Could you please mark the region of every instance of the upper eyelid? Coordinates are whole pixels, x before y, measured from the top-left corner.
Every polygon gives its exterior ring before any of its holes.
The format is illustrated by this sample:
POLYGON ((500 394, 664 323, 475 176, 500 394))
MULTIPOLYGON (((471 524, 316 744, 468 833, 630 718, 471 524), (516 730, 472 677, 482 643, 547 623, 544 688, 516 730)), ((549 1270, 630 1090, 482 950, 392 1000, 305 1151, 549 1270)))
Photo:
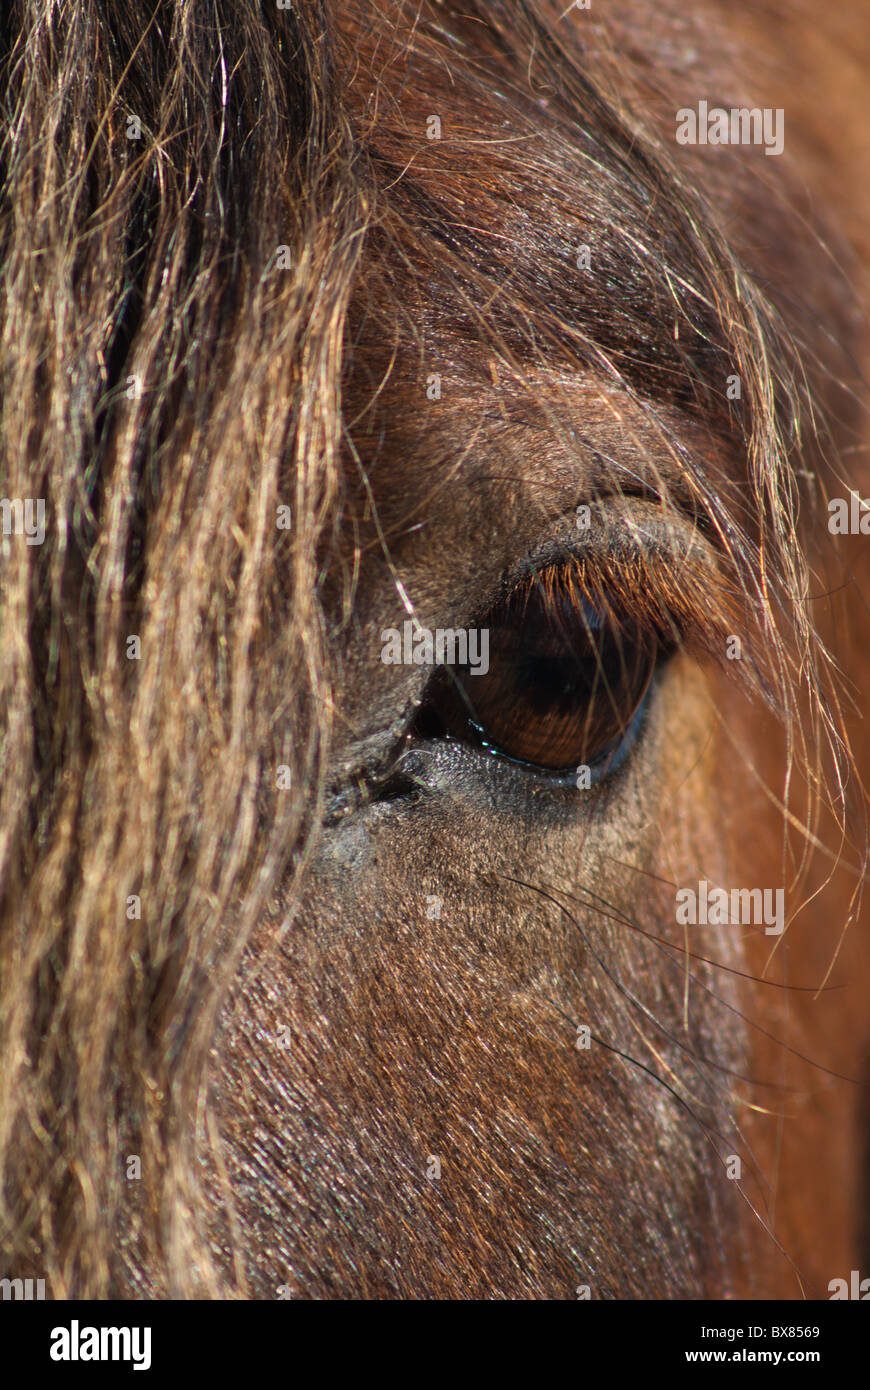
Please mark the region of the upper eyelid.
POLYGON ((571 533, 572 512, 551 523, 547 534, 503 580, 501 591, 474 618, 478 626, 530 576, 550 563, 585 564, 591 593, 604 591, 619 600, 626 616, 636 622, 671 622, 667 636, 674 639, 674 648, 700 660, 709 660, 748 694, 775 708, 769 675, 756 659, 755 620, 738 576, 728 562, 726 550, 713 526, 683 507, 644 497, 621 495, 595 498, 593 509, 594 522, 584 540, 571 533), (730 660, 728 639, 736 634, 741 640, 742 660, 730 660))
POLYGON ((738 589, 728 576, 721 551, 707 531, 680 509, 622 495, 615 499, 599 499, 592 505, 592 521, 588 532, 580 534, 572 526, 574 512, 561 517, 538 546, 531 548, 516 567, 504 574, 499 592, 479 609, 474 621, 481 622, 500 603, 511 597, 537 574, 559 565, 579 567, 587 577, 590 594, 606 590, 620 597, 626 614, 642 619, 650 614, 652 600, 659 599, 662 606, 681 617, 693 635, 717 637, 728 622, 730 632, 739 620, 738 589))

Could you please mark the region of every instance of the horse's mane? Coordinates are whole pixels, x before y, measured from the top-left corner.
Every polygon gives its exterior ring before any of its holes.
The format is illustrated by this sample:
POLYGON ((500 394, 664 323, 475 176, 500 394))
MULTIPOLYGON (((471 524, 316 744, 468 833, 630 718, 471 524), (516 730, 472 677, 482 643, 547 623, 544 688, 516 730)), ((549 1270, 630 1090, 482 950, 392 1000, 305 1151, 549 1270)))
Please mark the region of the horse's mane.
POLYGON ((756 283, 643 104, 630 63, 609 51, 593 64, 558 25, 556 5, 486 0, 427 6, 408 30, 348 6, 171 0, 143 8, 126 0, 20 1, 4 8, 2 47, 2 495, 46 499, 45 545, 9 538, 2 558, 0 852, 0 1235, 8 1266, 47 1275, 55 1294, 99 1295, 130 1285, 190 1294, 218 1288, 201 1215, 199 1149, 209 1131, 204 1079, 218 1015, 252 930, 288 874, 300 879, 322 814, 333 666, 330 620, 353 602, 344 516, 370 460, 346 405, 425 373, 432 341, 462 341, 447 367, 472 390, 492 360, 521 380, 545 363, 596 374, 640 403, 680 464, 683 485, 727 560, 763 647, 756 680, 788 726, 793 764, 817 793, 826 775, 838 800, 846 761, 826 655, 812 621, 795 460, 822 471, 831 452, 818 425, 835 370, 796 343, 811 327, 775 290, 756 283), (678 411, 738 460, 732 479, 682 456, 668 423, 678 411), (590 243, 596 268, 578 284, 576 250, 590 243), (142 1183, 125 1182, 128 1154, 142 1157, 142 1183), (443 139, 426 141, 426 118, 441 111, 443 139), (741 378, 741 401, 725 398, 729 374, 741 378), (290 529, 275 525, 279 506, 290 507, 290 529), (292 769, 290 791, 275 780, 281 765, 292 769))

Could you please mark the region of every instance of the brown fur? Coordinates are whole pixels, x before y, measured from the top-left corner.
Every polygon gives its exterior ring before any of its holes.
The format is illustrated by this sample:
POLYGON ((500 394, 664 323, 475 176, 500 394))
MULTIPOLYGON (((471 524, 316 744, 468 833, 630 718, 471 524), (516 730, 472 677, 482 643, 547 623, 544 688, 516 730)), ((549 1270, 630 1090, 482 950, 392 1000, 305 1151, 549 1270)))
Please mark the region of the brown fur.
POLYGON ((3 495, 47 498, 49 539, 4 558, 0 650, 3 779, 0 788, 0 1228, 5 1272, 47 1274, 55 1296, 81 1295, 466 1297, 656 1297, 820 1294, 859 1258, 858 1088, 868 1039, 861 1008, 870 967, 856 909, 865 859, 861 672, 866 668, 863 540, 827 536, 825 498, 864 481, 866 207, 860 202, 861 12, 822 19, 804 6, 619 4, 566 15, 550 0, 260 6, 235 0, 164 0, 149 18, 119 0, 20 1, 10 7, 3 42, 3 495), (428 627, 472 626, 521 579, 527 556, 573 539, 575 506, 588 500, 595 516, 578 583, 606 585, 639 621, 672 622, 678 650, 661 672, 643 736, 623 768, 584 799, 454 743, 406 742, 428 673, 380 662, 380 632, 409 615, 428 627), (788 887, 789 929, 781 941, 714 926, 685 941, 674 923, 674 887, 699 880, 788 887), (701 98, 786 108, 786 154, 676 147, 673 111, 701 98), (735 681, 722 638, 736 630, 748 652, 735 681), (128 634, 142 636, 142 661, 124 659, 128 634), (127 1155, 142 1156, 142 1182, 126 1181, 127 1155), (740 1184, 724 1176, 730 1153, 745 1161, 740 1184), (593 270, 576 270, 579 244, 592 245, 593 270), (439 373, 443 398, 427 400, 426 376, 439 373), (725 397, 730 372, 744 384, 740 403, 725 397), (279 504, 292 506, 291 531, 275 526, 279 504), (442 139, 426 140, 428 115, 441 116, 442 139), (802 99, 815 80, 831 102, 802 99), (779 54, 785 14, 791 67, 779 54))

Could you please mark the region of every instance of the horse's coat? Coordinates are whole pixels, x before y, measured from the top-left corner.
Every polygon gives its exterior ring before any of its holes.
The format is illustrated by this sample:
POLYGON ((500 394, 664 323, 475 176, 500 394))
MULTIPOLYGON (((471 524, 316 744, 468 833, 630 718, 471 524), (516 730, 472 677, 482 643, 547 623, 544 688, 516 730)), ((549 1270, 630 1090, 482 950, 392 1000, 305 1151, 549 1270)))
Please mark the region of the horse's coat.
MULTIPOLYGON (((859 1258, 867 1125, 859 1100, 869 1042, 862 1004, 870 969, 857 907, 865 857, 863 688, 868 564, 861 536, 829 531, 827 496, 866 492, 866 286, 866 37, 855 5, 829 15, 789 2, 787 65, 778 5, 603 3, 583 12, 543 0, 260 6, 236 0, 163 0, 149 17, 121 0, 16 1, 3 17, 3 496, 46 500, 46 544, 4 548, 0 664, 4 772, 0 798, 0 1240, 12 1275, 47 1274, 54 1294, 574 1298, 819 1295, 859 1258), (425 660, 384 659, 384 633, 490 633, 467 692, 525 748, 543 743, 531 677, 491 637, 561 603, 596 631, 647 634, 662 655, 650 672, 617 639, 614 683, 631 674, 631 739, 586 782, 559 759, 493 756, 491 727, 460 737, 425 660), (674 138, 679 111, 782 110, 782 157, 756 144, 703 146, 674 138), (700 885, 784 893, 785 929, 677 915, 678 892, 700 885)), ((561 632, 530 622, 529 647, 561 632)))

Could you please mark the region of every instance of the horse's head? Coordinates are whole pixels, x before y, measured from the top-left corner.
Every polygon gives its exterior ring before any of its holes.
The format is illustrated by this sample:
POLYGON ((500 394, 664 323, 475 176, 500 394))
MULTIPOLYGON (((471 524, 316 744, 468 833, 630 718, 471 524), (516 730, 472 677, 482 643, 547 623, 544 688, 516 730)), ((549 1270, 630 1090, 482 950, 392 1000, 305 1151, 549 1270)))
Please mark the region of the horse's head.
POLYGON ((22 2, 5 33, 4 99, 15 113, 3 157, 5 494, 46 501, 45 544, 9 538, 0 633, 7 758, 2 792, 5 1233, 10 1252, 49 1271, 55 1291, 427 1296, 681 1297, 823 1290, 855 1254, 855 1085, 863 1045, 858 895, 864 859, 860 694, 841 677, 861 669, 863 480, 860 279, 864 206, 855 201, 862 136, 848 137, 863 61, 845 20, 825 39, 795 14, 786 71, 776 24, 709 3, 688 20, 676 4, 566 8, 548 0, 284 7, 166 1, 148 22, 133 5, 82 0, 45 18, 22 2), (842 496, 856 535, 830 529, 828 499, 842 496), (831 93, 824 119, 800 97, 811 80, 831 93))

